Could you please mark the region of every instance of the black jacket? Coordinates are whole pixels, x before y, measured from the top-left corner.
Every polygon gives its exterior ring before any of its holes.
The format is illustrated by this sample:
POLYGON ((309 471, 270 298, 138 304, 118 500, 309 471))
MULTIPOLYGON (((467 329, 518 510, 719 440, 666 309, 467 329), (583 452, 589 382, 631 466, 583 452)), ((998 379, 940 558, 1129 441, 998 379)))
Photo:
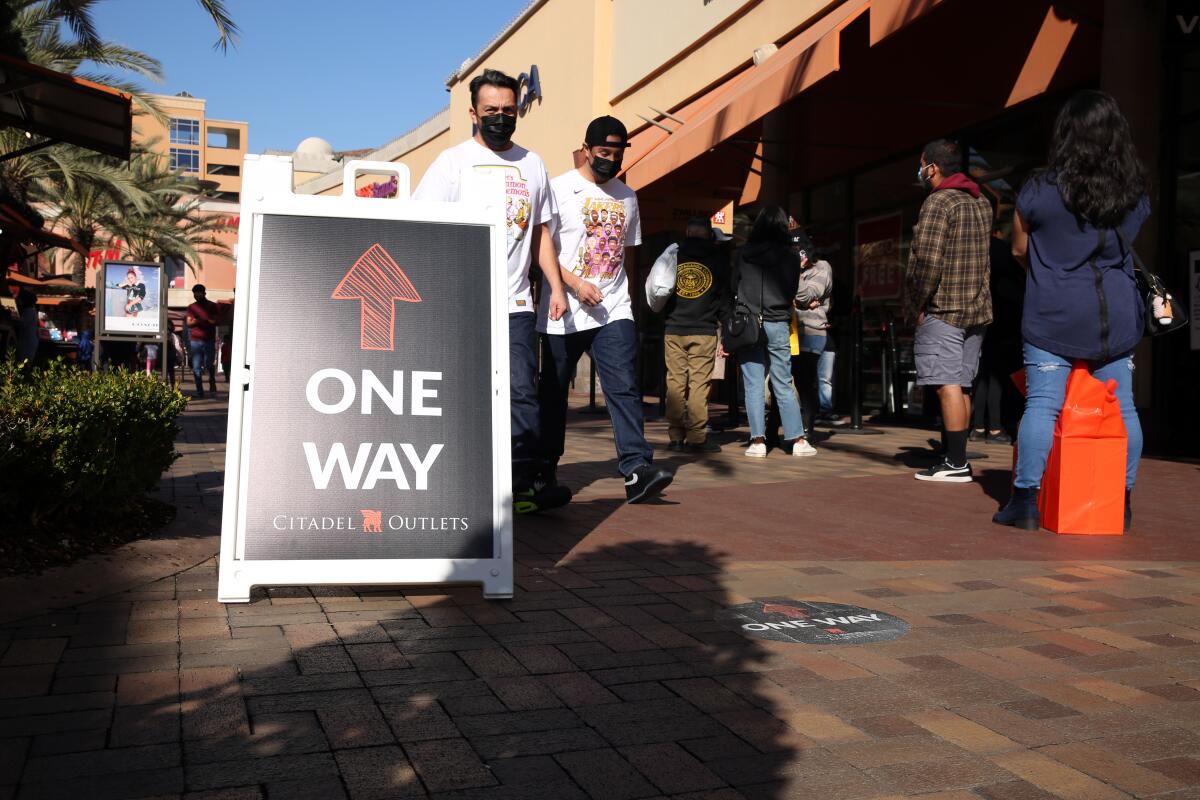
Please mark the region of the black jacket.
POLYGON ((717 323, 727 315, 730 305, 730 271, 728 257, 715 243, 705 239, 686 238, 678 249, 676 288, 665 306, 665 333, 675 335, 716 335, 717 323))
POLYGON ((800 261, 785 242, 758 242, 745 245, 739 253, 735 270, 735 281, 737 301, 746 305, 756 314, 761 313, 763 321, 789 321, 792 315, 793 301, 799 284, 800 272, 800 261))

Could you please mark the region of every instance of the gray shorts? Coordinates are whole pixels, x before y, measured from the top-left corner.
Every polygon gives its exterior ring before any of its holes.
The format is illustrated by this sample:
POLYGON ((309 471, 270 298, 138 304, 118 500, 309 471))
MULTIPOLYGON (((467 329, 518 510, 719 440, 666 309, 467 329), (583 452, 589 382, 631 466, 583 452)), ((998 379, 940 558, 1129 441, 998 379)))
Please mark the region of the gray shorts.
POLYGON ((927 314, 921 324, 917 326, 914 342, 914 356, 918 386, 960 385, 967 388, 972 384, 977 373, 982 343, 986 326, 981 324, 964 330, 927 314))

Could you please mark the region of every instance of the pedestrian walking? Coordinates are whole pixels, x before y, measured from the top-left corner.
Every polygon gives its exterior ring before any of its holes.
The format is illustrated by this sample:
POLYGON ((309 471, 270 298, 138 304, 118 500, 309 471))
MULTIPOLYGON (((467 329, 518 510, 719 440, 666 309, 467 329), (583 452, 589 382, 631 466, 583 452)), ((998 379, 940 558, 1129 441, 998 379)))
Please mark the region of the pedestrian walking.
POLYGON ((1012 253, 1027 269, 1022 328, 1027 388, 1025 410, 1020 424, 1013 493, 1007 504, 992 518, 996 523, 1032 530, 1039 528, 1038 493, 1073 361, 1084 361, 1097 380, 1114 381, 1127 436, 1125 527, 1128 531, 1132 517, 1130 501, 1142 448, 1142 432, 1133 397, 1133 350, 1144 333, 1144 301, 1137 290, 1130 246, 1150 214, 1147 171, 1134 146, 1128 123, 1112 96, 1098 91, 1083 91, 1069 99, 1056 119, 1047 167, 1028 181, 1018 196, 1014 221, 1012 253))
POLYGON ((803 230, 795 229, 790 234, 791 248, 800 260, 800 279, 793 303, 795 307, 795 323, 799 339, 799 354, 793 358, 793 373, 800 399, 805 431, 811 431, 820 404, 819 373, 819 362, 827 347, 827 333, 833 283, 832 268, 828 262, 817 258, 812 241, 803 230))
POLYGON ((917 176, 930 193, 922 206, 911 246, 906 285, 908 306, 917 323, 914 345, 917 385, 936 388, 943 419, 943 456, 937 464, 914 475, 918 480, 963 483, 972 481, 972 471, 966 456, 970 410, 969 389, 976 375, 985 328, 993 317, 989 285, 989 256, 992 210, 976 183, 961 172, 962 156, 958 144, 942 139, 924 147, 917 176))
POLYGON ((800 277, 800 257, 792 251, 788 228, 788 215, 781 207, 771 206, 762 210, 755 221, 745 245, 740 250, 735 267, 734 283, 738 302, 746 305, 761 322, 757 343, 737 353, 741 368, 751 440, 745 454, 750 457, 766 458, 765 384, 769 375, 773 398, 778 407, 784 431, 782 448, 792 456, 812 456, 817 452, 807 440, 800 406, 791 374, 790 323, 800 277))
POLYGON ((196 397, 201 398, 205 397, 203 378, 207 372, 209 392, 216 393, 215 338, 219 309, 215 303, 207 299, 206 288, 203 284, 196 284, 193 288, 194 302, 187 307, 185 319, 189 330, 189 351, 196 390, 196 397))
POLYGON ((566 505, 571 499, 570 489, 559 485, 543 462, 537 386, 537 352, 536 315, 532 297, 530 273, 535 255, 547 284, 543 295, 549 320, 560 320, 567 307, 550 228, 558 212, 547 171, 541 157, 511 141, 517 125, 517 80, 497 70, 487 69, 469 83, 473 137, 442 152, 426 172, 413 195, 416 200, 451 202, 462 200, 465 172, 497 171, 503 175, 506 197, 506 227, 509 309, 510 410, 514 505, 516 513, 532 513, 566 505))
POLYGON ((641 394, 635 370, 638 343, 630 293, 633 248, 641 244, 641 224, 636 194, 617 178, 628 143, 626 126, 612 116, 601 116, 588 123, 583 143, 581 164, 550 182, 560 211, 555 241, 563 281, 567 287, 569 311, 556 320, 548 296, 541 297, 538 328, 543 334, 543 361, 539 391, 544 445, 548 467, 554 471, 564 451, 569 386, 580 358, 587 352, 597 368, 613 429, 619 469, 625 480, 627 503, 640 503, 659 495, 673 480, 673 472, 653 465, 653 450, 645 438, 641 394))
POLYGON ((708 408, 711 382, 717 351, 717 327, 729 310, 730 274, 728 257, 718 248, 710 221, 704 217, 693 217, 688 221, 684 240, 678 249, 675 290, 664 308, 664 354, 666 370, 666 413, 671 450, 698 453, 719 452, 720 446, 707 440, 708 408))

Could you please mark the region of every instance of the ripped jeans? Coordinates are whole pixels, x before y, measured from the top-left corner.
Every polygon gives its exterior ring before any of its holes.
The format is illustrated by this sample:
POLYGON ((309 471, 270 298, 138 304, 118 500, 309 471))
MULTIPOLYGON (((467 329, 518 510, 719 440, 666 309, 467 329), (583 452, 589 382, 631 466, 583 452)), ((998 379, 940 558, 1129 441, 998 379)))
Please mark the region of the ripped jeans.
MULTIPOLYGON (((1017 459, 1014 486, 1018 488, 1039 488, 1053 441, 1054 429, 1065 398, 1066 386, 1072 361, 1024 342, 1023 350, 1027 384, 1026 405, 1019 429, 1017 459)), ((1130 352, 1103 364, 1089 362, 1091 373, 1100 381, 1117 380, 1116 392, 1127 433, 1126 488, 1133 488, 1143 444, 1142 432, 1132 394, 1133 358, 1130 352)))

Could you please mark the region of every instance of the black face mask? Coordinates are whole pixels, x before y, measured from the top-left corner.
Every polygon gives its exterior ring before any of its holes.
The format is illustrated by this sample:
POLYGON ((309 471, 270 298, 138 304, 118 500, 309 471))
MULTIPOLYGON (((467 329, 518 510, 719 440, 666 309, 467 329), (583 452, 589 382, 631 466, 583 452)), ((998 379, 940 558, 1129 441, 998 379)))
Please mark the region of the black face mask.
POLYGON ((489 146, 495 148, 505 146, 510 142, 516 127, 516 117, 500 114, 480 116, 479 129, 482 137, 489 146))
POLYGON ((616 160, 606 159, 595 155, 590 165, 591 170, 600 183, 604 183, 611 179, 619 172, 622 163, 621 160, 616 160))

